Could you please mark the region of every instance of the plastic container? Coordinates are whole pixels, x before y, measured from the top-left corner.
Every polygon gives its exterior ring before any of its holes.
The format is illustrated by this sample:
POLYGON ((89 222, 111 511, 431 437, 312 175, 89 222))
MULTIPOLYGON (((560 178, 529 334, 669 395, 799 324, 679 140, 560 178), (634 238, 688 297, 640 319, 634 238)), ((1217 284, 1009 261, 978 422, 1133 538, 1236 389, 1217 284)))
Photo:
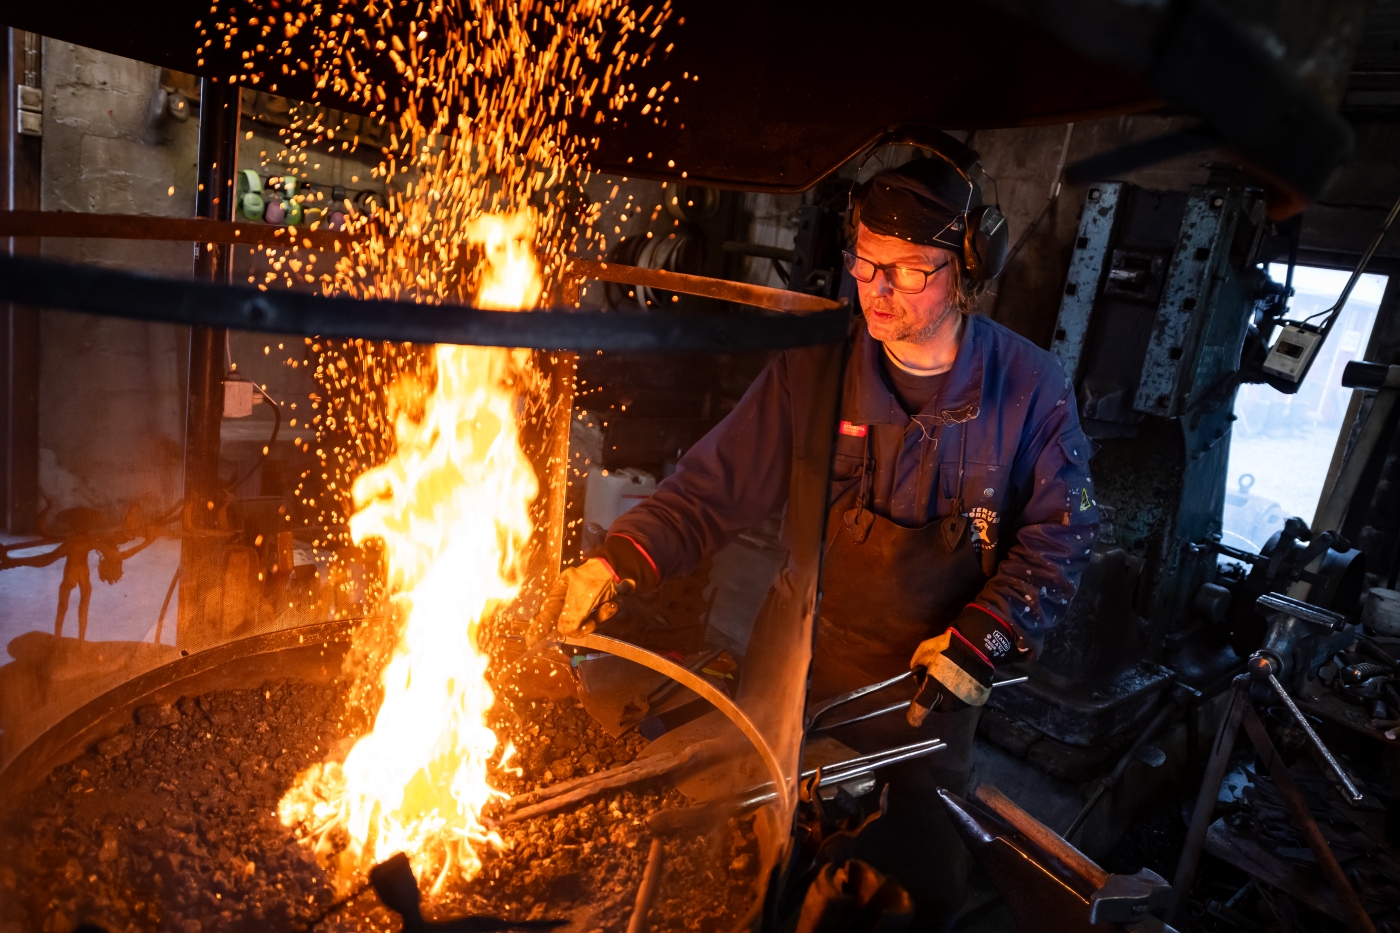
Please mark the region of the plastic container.
POLYGON ((585 494, 584 522, 594 522, 606 530, 617 517, 650 496, 657 486, 657 480, 651 474, 636 469, 627 468, 613 471, 597 469, 589 471, 585 494))

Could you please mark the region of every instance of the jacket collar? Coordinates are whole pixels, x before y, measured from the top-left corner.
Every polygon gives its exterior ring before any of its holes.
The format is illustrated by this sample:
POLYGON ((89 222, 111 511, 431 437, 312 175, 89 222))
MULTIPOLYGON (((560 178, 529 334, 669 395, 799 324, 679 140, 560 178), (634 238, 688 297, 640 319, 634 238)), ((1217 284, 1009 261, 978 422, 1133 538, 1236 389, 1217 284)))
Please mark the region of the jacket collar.
MULTIPOLYGON (((986 339, 984 321, 975 314, 966 318, 957 353, 942 391, 929 410, 920 413, 915 417, 928 427, 971 420, 979 415, 982 402, 986 339)), ((912 420, 886 386, 881 374, 883 345, 871 336, 861 320, 851 355, 846 385, 847 399, 845 408, 847 420, 857 424, 891 424, 906 426, 912 420)))

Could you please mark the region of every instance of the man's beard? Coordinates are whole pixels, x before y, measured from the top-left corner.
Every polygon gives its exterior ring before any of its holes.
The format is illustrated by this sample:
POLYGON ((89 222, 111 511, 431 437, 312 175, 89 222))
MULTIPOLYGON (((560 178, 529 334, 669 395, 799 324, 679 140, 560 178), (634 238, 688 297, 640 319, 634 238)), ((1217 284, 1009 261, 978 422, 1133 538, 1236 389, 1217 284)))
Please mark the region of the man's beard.
MULTIPOLYGON (((899 317, 894 324, 894 333, 884 341, 917 344, 925 342, 932 338, 952 315, 957 312, 955 302, 947 301, 939 314, 930 321, 921 327, 916 327, 903 316, 899 317)), ((873 309, 885 313, 898 313, 893 305, 882 300, 873 304, 873 309)))

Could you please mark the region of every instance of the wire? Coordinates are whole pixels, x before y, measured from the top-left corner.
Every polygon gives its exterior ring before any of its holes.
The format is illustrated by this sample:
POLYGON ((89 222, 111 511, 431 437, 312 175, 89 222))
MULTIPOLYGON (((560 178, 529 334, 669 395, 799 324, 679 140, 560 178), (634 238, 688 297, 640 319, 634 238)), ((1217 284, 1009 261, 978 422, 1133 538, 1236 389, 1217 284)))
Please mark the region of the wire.
POLYGON ((253 385, 267 400, 272 408, 274 416, 274 423, 272 433, 257 461, 245 474, 227 488, 233 493, 262 466, 264 460, 268 458, 279 434, 281 421, 280 404, 275 400, 258 384, 254 381, 253 385))
MULTIPOLYGON (((273 430, 258 459, 248 471, 227 487, 228 491, 236 495, 236 490, 259 469, 270 454, 279 434, 281 422, 280 404, 258 382, 250 380, 254 388, 265 398, 272 408, 274 416, 273 430)), ((236 372, 236 364, 232 361, 230 333, 226 330, 225 341, 226 363, 230 373, 236 372)))
POLYGON ((1068 152, 1075 124, 1071 122, 1066 125, 1066 131, 1061 154, 1054 178, 1046 200, 1040 211, 1018 240, 1007 257, 1006 265, 1010 264, 1026 243, 1035 229, 1057 200, 1063 188, 1062 180, 1068 152))
POLYGON ((1328 308, 1308 316, 1297 322, 1279 322, 1283 323, 1306 323, 1318 317, 1329 315, 1328 320, 1321 326, 1325 331, 1330 328, 1346 304, 1355 285, 1361 276, 1400 212, 1400 197, 1397 197, 1388 214, 1355 267, 1336 303, 1328 308))

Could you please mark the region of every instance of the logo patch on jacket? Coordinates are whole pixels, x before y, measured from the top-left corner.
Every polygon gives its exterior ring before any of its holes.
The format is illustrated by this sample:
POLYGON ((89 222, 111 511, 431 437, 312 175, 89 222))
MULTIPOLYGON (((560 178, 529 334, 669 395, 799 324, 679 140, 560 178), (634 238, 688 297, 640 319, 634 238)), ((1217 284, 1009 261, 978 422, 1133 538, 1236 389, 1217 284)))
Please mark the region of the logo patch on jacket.
POLYGON ((1090 497, 1086 486, 1081 488, 1081 496, 1079 509, 1081 512, 1090 509, 1094 504, 1090 497))
POLYGON ((868 430, 868 425, 856 424, 842 420, 839 425, 839 432, 844 435, 854 437, 866 437, 868 430))
POLYGON ((971 509, 968 514, 970 521, 970 534, 972 544, 979 548, 993 548, 996 543, 995 527, 999 522, 999 514, 994 510, 979 506, 971 509))

